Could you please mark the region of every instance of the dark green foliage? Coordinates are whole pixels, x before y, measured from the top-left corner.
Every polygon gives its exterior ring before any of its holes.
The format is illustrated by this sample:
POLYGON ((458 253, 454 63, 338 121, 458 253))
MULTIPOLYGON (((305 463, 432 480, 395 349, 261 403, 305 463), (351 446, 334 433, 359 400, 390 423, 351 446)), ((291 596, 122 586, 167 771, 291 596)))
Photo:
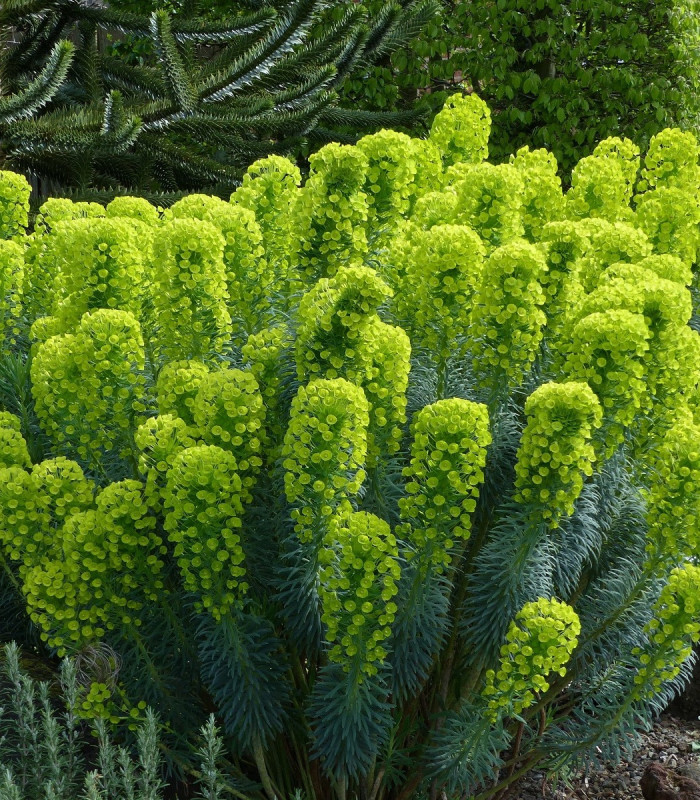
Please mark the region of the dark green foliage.
POLYGON ((251 161, 272 153, 283 153, 298 148, 314 130, 314 140, 332 138, 338 126, 368 129, 396 123, 407 116, 333 117, 337 88, 351 68, 371 64, 408 40, 435 10, 434 0, 397 0, 369 25, 358 10, 342 11, 337 21, 314 38, 309 33, 327 4, 317 0, 255 4, 255 9, 235 7, 223 19, 198 19, 195 8, 157 9, 148 17, 141 8, 122 10, 83 5, 77 0, 42 2, 19 0, 0 7, 0 30, 11 31, 15 41, 7 44, 0 60, 0 165, 35 174, 40 194, 72 191, 75 197, 107 197, 130 190, 150 195, 200 189, 227 195, 251 161), (104 45, 108 36, 124 37, 144 55, 136 63, 104 45))
MULTIPOLYGON (((606 0, 542 0, 533 3, 528 0, 443 0, 440 18, 430 21, 408 47, 400 48, 379 64, 354 70, 344 85, 342 105, 377 110, 398 110, 413 106, 418 94, 431 109, 439 110, 447 94, 468 86, 486 100, 494 113, 491 146, 491 157, 501 161, 523 145, 552 149, 564 174, 605 136, 631 136, 643 146, 653 134, 669 125, 698 126, 698 94, 700 18, 697 0, 676 0, 617 2, 606 0)), ((368 13, 375 13, 385 5, 380 0, 365 0, 368 13)))

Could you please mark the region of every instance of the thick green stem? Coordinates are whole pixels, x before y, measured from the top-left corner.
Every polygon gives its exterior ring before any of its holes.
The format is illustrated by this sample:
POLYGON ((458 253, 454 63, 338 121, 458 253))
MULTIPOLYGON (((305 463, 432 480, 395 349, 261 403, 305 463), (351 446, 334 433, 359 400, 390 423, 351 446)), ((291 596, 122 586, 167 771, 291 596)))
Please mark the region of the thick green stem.
POLYGON ((274 787, 267 769, 264 752, 260 739, 257 735, 253 742, 253 754, 259 774, 261 782, 268 800, 283 800, 274 787))

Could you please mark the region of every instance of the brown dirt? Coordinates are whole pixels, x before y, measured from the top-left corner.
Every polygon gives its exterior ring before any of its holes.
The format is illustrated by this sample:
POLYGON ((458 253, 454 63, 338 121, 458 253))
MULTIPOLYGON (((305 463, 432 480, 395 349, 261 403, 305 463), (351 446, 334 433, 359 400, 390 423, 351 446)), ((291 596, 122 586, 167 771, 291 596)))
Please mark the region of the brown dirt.
POLYGON ((650 732, 642 735, 642 745, 631 761, 624 761, 616 767, 609 767, 572 778, 567 785, 560 784, 556 787, 540 773, 533 773, 513 791, 509 800, 643 800, 640 781, 647 765, 655 763, 663 766, 670 777, 683 775, 700 780, 700 721, 695 717, 685 719, 666 713, 659 718, 650 732))

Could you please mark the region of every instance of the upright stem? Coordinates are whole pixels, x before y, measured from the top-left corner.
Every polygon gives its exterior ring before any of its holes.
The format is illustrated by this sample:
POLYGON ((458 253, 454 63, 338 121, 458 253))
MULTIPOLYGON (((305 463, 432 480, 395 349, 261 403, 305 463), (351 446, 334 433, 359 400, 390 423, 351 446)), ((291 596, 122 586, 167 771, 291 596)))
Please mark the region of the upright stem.
POLYGON ((268 772, 263 749, 259 736, 255 736, 253 743, 253 754, 263 788, 269 800, 283 800, 278 795, 273 785, 268 772))

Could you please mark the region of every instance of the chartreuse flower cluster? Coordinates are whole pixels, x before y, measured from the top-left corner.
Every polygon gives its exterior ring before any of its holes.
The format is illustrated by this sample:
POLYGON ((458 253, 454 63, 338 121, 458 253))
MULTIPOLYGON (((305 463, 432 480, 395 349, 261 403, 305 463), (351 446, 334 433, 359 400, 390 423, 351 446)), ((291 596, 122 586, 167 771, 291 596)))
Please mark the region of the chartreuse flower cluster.
POLYGON ((667 432, 654 454, 652 465, 651 483, 647 495, 648 551, 657 557, 667 555, 678 559, 683 553, 700 553, 700 429, 697 425, 680 421, 667 432))
POLYGON ((134 438, 138 453, 138 467, 140 476, 145 480, 144 494, 147 501, 155 511, 162 511, 162 504, 168 470, 171 468, 177 455, 183 450, 196 444, 192 434, 193 430, 182 419, 171 414, 161 414, 147 420, 137 428, 134 438))
POLYGON ((640 165, 640 151, 638 146, 628 138, 610 137, 596 144, 592 155, 599 158, 606 158, 615 160, 621 168, 625 187, 624 192, 625 206, 631 201, 640 165))
POLYGON ((160 221, 159 209, 153 205, 144 198, 127 196, 117 196, 107 204, 104 210, 106 217, 115 217, 128 218, 133 220, 137 220, 150 226, 156 226, 160 221))
POLYGON ((225 269, 229 311, 232 319, 234 337, 241 344, 247 335, 257 330, 263 323, 270 311, 270 293, 279 289, 274 284, 274 276, 265 259, 262 234, 256 221, 254 212, 242 206, 224 202, 218 198, 205 195, 193 194, 181 199, 169 209, 168 215, 176 218, 197 219, 209 222, 221 233, 224 239, 223 260, 225 269))
POLYGON ((31 188, 27 180, 22 175, 9 171, 0 170, 0 240, 13 239, 23 236, 28 225, 29 205, 29 199, 31 192, 31 188))
POLYGON ((508 713, 519 714, 550 688, 549 676, 553 674, 562 677, 566 675, 566 666, 577 644, 581 628, 578 616, 572 607, 555 599, 540 598, 536 601, 525 604, 511 624, 500 652, 500 661, 497 669, 486 671, 486 683, 481 695, 488 699, 488 705, 494 717, 508 713))
POLYGON ((266 328, 256 334, 251 334, 241 350, 245 365, 249 368, 258 384, 265 408, 265 431, 267 440, 274 450, 280 445, 284 434, 284 430, 280 414, 280 393, 282 381, 279 368, 284 361, 284 352, 292 345, 292 340, 285 328, 281 327, 266 328))
POLYGON ((30 473, 20 464, 0 469, 0 541, 7 557, 18 564, 21 574, 61 544, 55 534, 72 515, 93 508, 95 485, 85 477, 78 463, 62 457, 46 460, 32 467, 30 473))
POLYGON ((142 296, 147 289, 144 259, 145 244, 130 220, 123 218, 97 219, 84 218, 62 223, 54 236, 54 251, 56 255, 53 267, 56 272, 54 287, 54 306, 50 312, 57 320, 57 331, 68 332, 75 327, 85 312, 95 309, 117 309, 130 312, 139 320, 141 316, 142 296))
POLYGON ((368 319, 376 314, 377 309, 392 294, 391 290, 375 271, 367 267, 349 267, 339 269, 334 277, 320 280, 303 296, 297 311, 297 334, 295 350, 298 377, 300 381, 316 377, 334 378, 341 377, 362 384, 369 366, 369 354, 363 346, 368 319))
POLYGON ((571 187, 566 196, 566 214, 572 220, 599 218, 612 222, 629 218, 632 212, 629 208, 629 184, 625 173, 618 159, 594 155, 580 159, 572 172, 571 187))
POLYGON ((79 464, 63 456, 45 460, 33 466, 32 475, 41 493, 41 502, 48 512, 51 526, 59 529, 67 519, 74 514, 92 508, 96 489, 95 484, 85 476, 79 464))
POLYGON ((208 368, 204 363, 194 360, 183 360, 171 361, 165 364, 159 372, 155 387, 158 410, 161 415, 171 414, 180 418, 190 427, 195 427, 194 416, 194 409, 195 399, 202 382, 209 372, 208 368))
POLYGON ((291 414, 282 452, 285 475, 284 480, 287 499, 293 507, 292 514, 297 535, 302 542, 318 544, 330 518, 347 499, 357 493, 365 478, 364 466, 367 454, 367 430, 369 423, 369 407, 362 389, 342 379, 327 380, 317 379, 300 388, 291 405, 291 414))
POLYGON ((693 383, 695 378, 695 365, 691 362, 681 363, 676 359, 684 349, 684 340, 687 333, 686 326, 692 314, 692 303, 690 293, 684 286, 661 278, 640 266, 624 264, 611 266, 603 275, 598 288, 583 298, 570 313, 569 324, 573 329, 577 321, 593 313, 604 313, 615 310, 625 310, 642 316, 648 329, 648 352, 645 358, 645 367, 647 387, 650 394, 662 399, 676 395, 678 391, 693 383))
POLYGON ((5 557, 20 565, 20 574, 27 565, 31 566, 43 554, 51 547, 53 533, 50 527, 50 518, 39 483, 33 473, 18 465, 4 467, 0 469, 0 539, 5 557))
POLYGON ((368 321, 363 331, 362 349, 366 355, 367 369, 362 387, 369 404, 370 418, 368 432, 368 446, 367 467, 376 467, 382 457, 395 454, 399 450, 406 416, 407 392, 411 362, 411 341, 402 328, 389 325, 381 321, 378 316, 373 316, 368 321))
POLYGON ((539 249, 523 240, 516 240, 495 250, 489 257, 482 271, 481 280, 473 299, 472 325, 468 347, 474 358, 475 369, 481 382, 494 387, 519 386, 535 359, 542 337, 546 318, 542 309, 545 299, 541 283, 546 270, 545 257, 539 249))
POLYGON ((432 139, 413 138, 410 140, 415 172, 411 188, 411 196, 409 200, 409 208, 415 205, 417 201, 429 193, 441 197, 440 189, 442 184, 443 170, 442 152, 432 139))
POLYGON ((592 291, 598 284, 603 273, 609 266, 619 263, 635 263, 652 254, 652 246, 643 231, 631 225, 620 222, 611 223, 601 219, 592 218, 578 221, 579 230, 588 242, 580 262, 578 276, 586 292, 592 291))
POLYGON ((410 335, 412 344, 427 349, 439 360, 444 360, 454 352, 456 342, 464 339, 469 329, 473 294, 480 280, 484 264, 485 248, 476 232, 465 225, 436 225, 428 230, 416 232, 411 243, 411 253, 394 304, 395 313, 410 335))
POLYGON ((532 243, 540 240, 545 225, 560 220, 564 217, 564 197, 560 178, 557 173, 557 161, 553 154, 543 149, 532 150, 526 146, 519 149, 515 155, 511 155, 510 162, 516 169, 522 178, 523 188, 521 213, 523 223, 524 237, 532 243))
POLYGON ((542 283, 545 295, 545 300, 543 308, 547 318, 545 336, 548 341, 555 342, 572 308, 580 302, 583 292, 579 279, 580 261, 588 243, 579 224, 565 220, 545 223, 542 227, 539 242, 545 248, 547 269, 542 277, 542 283))
POLYGON ((215 445, 231 452, 235 457, 237 473, 240 477, 244 501, 251 500, 250 492, 262 463, 262 438, 264 434, 265 409, 258 385, 252 372, 235 369, 224 369, 204 375, 194 402, 194 420, 201 439, 208 444, 215 445))
MULTIPOLYGON (((410 246, 413 229, 426 231, 436 225, 445 225, 447 221, 455 218, 459 201, 457 194, 451 187, 442 192, 429 192, 418 198, 411 214, 404 227, 403 236, 398 237, 402 244, 410 246)), ((397 271, 402 274, 402 265, 399 260, 392 264, 392 271, 397 271)))
POLYGON ((307 285, 312 285, 320 278, 334 276, 340 266, 355 266, 361 264, 368 247, 366 231, 368 216, 368 201, 364 189, 368 165, 366 156, 357 148, 345 145, 329 144, 310 157, 310 175, 301 192, 296 209, 298 217, 297 223, 303 231, 300 250, 299 267, 307 285))
POLYGON ((56 539, 49 555, 38 560, 25 572, 23 589, 32 620, 40 627, 43 639, 63 655, 68 647, 81 646, 100 641, 108 630, 137 629, 141 624, 139 613, 146 602, 156 602, 162 595, 164 586, 161 578, 163 546, 161 538, 155 531, 155 518, 151 516, 139 481, 127 480, 108 485, 97 495, 95 508, 71 514, 55 533, 56 539))
POLYGON ((678 283, 684 286, 689 286, 693 279, 693 274, 690 265, 683 261, 675 255, 668 254, 654 254, 646 257, 636 262, 636 266, 650 271, 654 273, 659 277, 663 279, 678 283))
POLYGON ((695 193, 700 182, 700 168, 698 164, 700 149, 693 133, 675 128, 663 130, 651 138, 644 161, 638 192, 644 192, 651 189, 672 188, 690 189, 695 193))
POLYGON ((653 616, 644 629, 648 639, 646 646, 634 649, 633 654, 638 656, 641 664, 634 679, 635 687, 634 696, 638 698, 653 697, 665 682, 672 680, 679 674, 681 665, 691 654, 694 645, 700 638, 700 568, 690 563, 671 571, 669 578, 653 608, 653 616))
POLYGON ((367 168, 364 189, 367 197, 370 228, 376 236, 393 227, 398 219, 406 214, 409 207, 416 170, 413 154, 412 139, 405 134, 389 130, 383 130, 361 138, 357 143, 357 149, 367 157, 367 168))
POLYGON ((700 222, 700 210, 697 199, 685 189, 672 187, 657 189, 644 194, 638 199, 635 215, 635 223, 646 235, 656 254, 674 254, 690 265, 695 262, 698 249, 697 227, 700 222))
POLYGON ((457 182, 454 188, 458 198, 454 223, 472 226, 482 239, 490 251, 507 243, 523 234, 522 205, 524 197, 524 184, 520 172, 511 164, 492 165, 487 162, 470 168, 464 179, 457 182))
POLYGON ((152 300, 153 306, 153 349, 164 361, 190 359, 206 360, 223 349, 231 336, 231 318, 227 307, 228 297, 223 253, 225 243, 222 233, 209 222, 185 218, 176 218, 158 227, 154 241, 154 249, 159 255, 158 267, 155 271, 152 300))
POLYGON ((197 594, 196 608, 208 611, 218 621, 242 602, 248 589, 245 579, 244 552, 241 539, 242 489, 235 458, 231 452, 212 445, 197 445, 181 451, 168 471, 164 493, 164 505, 167 512, 164 526, 170 540, 174 545, 174 554, 181 573, 185 590, 197 594))
POLYGON ((18 417, 8 412, 0 411, 0 467, 18 466, 27 468, 31 465, 31 461, 25 440, 21 433, 21 423, 18 417))
POLYGON ((22 310, 22 295, 23 291, 25 266, 23 248, 16 242, 0 238, 0 354, 4 351, 7 345, 12 343, 19 332, 18 323, 22 310))
MULTIPOLYGON (((50 233, 63 221, 85 218, 100 218, 106 216, 106 209, 98 203, 90 202, 74 202, 67 198, 49 198, 40 206, 34 225, 35 233, 40 234, 50 233)), ((136 198, 122 198, 123 200, 136 198)))
POLYGON ((645 381, 645 368, 644 359, 649 348, 648 341, 650 333, 642 315, 623 310, 614 310, 603 312, 596 312, 585 317, 574 326, 571 336, 571 348, 565 367, 565 373, 570 381, 586 381, 597 396, 603 410, 604 447, 608 455, 622 440, 624 432, 647 402, 648 387, 645 381))
POLYGON ((591 442, 594 432, 602 424, 602 410, 595 394, 586 383, 548 383, 542 385, 529 396, 525 404, 527 423, 523 432, 515 466, 517 492, 515 498, 519 502, 534 507, 536 519, 545 521, 552 527, 557 527, 561 518, 572 514, 575 502, 582 490, 584 478, 592 476, 595 453, 591 442))
POLYGON ((325 637, 330 647, 328 655, 330 661, 342 664, 346 672, 354 667, 362 675, 375 675, 388 653, 383 644, 391 635, 391 627, 398 609, 393 600, 397 593, 401 571, 398 559, 398 544, 387 522, 370 513, 349 511, 335 516, 330 521, 328 533, 319 552, 319 593, 322 611, 322 621, 326 627, 325 637))
POLYGON ((411 556, 442 571, 451 561, 450 552, 458 540, 466 541, 471 534, 470 515, 475 510, 480 488, 483 481, 487 449, 491 442, 488 411, 486 406, 458 398, 450 398, 425 406, 415 417, 412 425, 411 464, 403 470, 407 480, 405 497, 399 500, 401 519, 407 523, 404 529, 413 548, 411 556))
POLYGON ((488 145, 491 123, 491 113, 485 102, 475 95, 464 95, 454 94, 446 102, 441 112, 436 115, 432 123, 429 140, 436 145, 442 155, 444 167, 448 167, 456 163, 477 164, 488 158, 488 145))
POLYGON ((83 315, 76 332, 53 337, 38 345, 30 368, 37 416, 43 428, 56 444, 73 450, 85 459, 101 450, 128 443, 136 416, 146 409, 143 403, 144 381, 141 372, 144 366, 144 345, 139 325, 133 315, 125 311, 102 309, 83 315))
POLYGON ((296 266, 301 239, 299 233, 295 228, 296 216, 292 213, 298 200, 301 175, 297 166, 282 156, 272 155, 258 161, 248 167, 241 186, 231 195, 231 202, 253 211, 263 237, 266 258, 271 268, 281 280, 288 279, 291 266, 296 266))
POLYGON ((330 379, 341 377, 362 387, 370 406, 370 426, 368 432, 368 466, 373 466, 381 454, 393 454, 398 450, 402 426, 405 420, 406 397, 411 351, 410 341, 402 329, 383 323, 377 314, 377 309, 393 292, 372 269, 366 267, 340 268, 333 278, 319 280, 315 287, 305 294, 299 305, 295 356, 300 381, 316 375, 330 379))

